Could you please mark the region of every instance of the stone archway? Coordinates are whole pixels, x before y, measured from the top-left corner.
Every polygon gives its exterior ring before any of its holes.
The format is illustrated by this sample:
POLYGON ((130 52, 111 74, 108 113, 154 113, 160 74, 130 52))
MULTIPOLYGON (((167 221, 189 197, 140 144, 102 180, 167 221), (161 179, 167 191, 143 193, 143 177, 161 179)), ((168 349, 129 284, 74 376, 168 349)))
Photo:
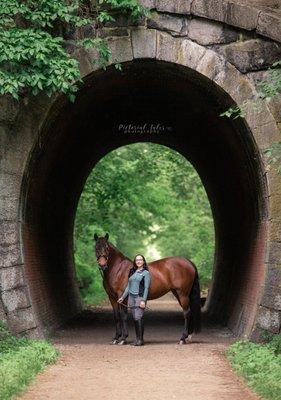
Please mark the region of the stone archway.
POLYGON ((268 170, 262 159, 262 150, 280 139, 277 122, 266 104, 260 113, 250 108, 244 121, 229 121, 218 117, 219 113, 230 105, 256 96, 255 88, 251 80, 226 60, 224 56, 185 37, 174 37, 169 33, 143 27, 131 27, 129 36, 109 37, 109 43, 115 60, 124 64, 121 74, 112 67, 106 72, 94 69, 91 62, 97 55, 93 52, 77 52, 85 82, 74 105, 59 97, 51 101, 42 95, 22 105, 12 103, 15 109, 6 125, 5 150, 1 165, 2 193, 1 213, 4 235, 2 239, 3 253, 1 275, 4 315, 13 331, 20 333, 25 332, 32 336, 46 335, 81 309, 81 305, 75 280, 72 251, 72 231, 76 205, 85 180, 94 163, 110 150, 124 144, 141 139, 114 134, 121 119, 129 119, 124 109, 129 110, 133 122, 158 121, 173 126, 174 135, 142 136, 141 140, 149 140, 165 144, 178 150, 194 164, 204 183, 212 205, 216 226, 216 262, 213 287, 207 303, 210 314, 228 324, 236 334, 258 337, 262 329, 278 332, 280 328, 280 305, 278 301, 280 276, 278 266, 280 254, 280 177, 272 169, 268 170))

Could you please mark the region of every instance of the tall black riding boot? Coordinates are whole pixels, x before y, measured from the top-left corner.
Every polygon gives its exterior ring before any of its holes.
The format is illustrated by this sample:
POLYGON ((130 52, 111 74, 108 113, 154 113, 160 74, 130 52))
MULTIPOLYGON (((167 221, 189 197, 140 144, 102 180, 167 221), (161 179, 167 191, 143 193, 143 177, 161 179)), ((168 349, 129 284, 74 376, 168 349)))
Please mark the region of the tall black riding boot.
POLYGON ((134 324, 135 328, 136 340, 130 344, 133 345, 135 345, 133 346, 137 345, 137 343, 139 340, 139 330, 138 321, 136 320, 134 320, 134 324))
POLYGON ((140 320, 140 340, 143 346, 144 342, 143 336, 144 334, 144 319, 143 316, 140 320))
POLYGON ((144 344, 143 339, 143 318, 140 319, 136 321, 138 326, 138 339, 136 343, 136 346, 142 346, 144 344))

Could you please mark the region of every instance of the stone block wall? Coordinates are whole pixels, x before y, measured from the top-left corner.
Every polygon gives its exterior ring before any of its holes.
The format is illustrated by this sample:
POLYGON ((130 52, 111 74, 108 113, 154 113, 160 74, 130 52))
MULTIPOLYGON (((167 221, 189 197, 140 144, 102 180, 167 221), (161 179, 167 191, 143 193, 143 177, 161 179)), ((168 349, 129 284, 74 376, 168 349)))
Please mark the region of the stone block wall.
MULTIPOLYGON (((201 74, 223 90, 237 103, 255 98, 259 80, 266 75, 265 69, 273 62, 281 58, 281 19, 280 10, 252 1, 242 4, 233 0, 222 1, 216 0, 142 0, 151 10, 151 16, 144 19, 138 24, 132 24, 123 16, 118 16, 116 23, 108 23, 101 32, 90 25, 74 33, 74 37, 94 37, 99 34, 107 39, 113 54, 113 59, 122 62, 148 58, 178 64, 201 74)), ((0 318, 6 320, 12 330, 19 335, 25 333, 32 337, 47 335, 56 326, 60 318, 50 311, 46 310, 46 320, 42 322, 42 312, 38 313, 36 299, 32 297, 27 277, 22 237, 23 225, 22 205, 25 200, 24 181, 28 176, 29 163, 34 147, 41 143, 40 133, 56 100, 47 98, 43 95, 23 103, 18 103, 5 96, 0 99, 0 293, 0 318)), ((264 276, 259 269, 248 276, 250 283, 246 285, 241 298, 245 303, 259 300, 256 305, 256 315, 242 315, 241 309, 237 310, 237 314, 241 313, 241 318, 252 319, 252 337, 258 339, 264 330, 276 333, 280 332, 281 318, 281 179, 272 166, 268 166, 262 150, 280 140, 281 124, 281 100, 279 96, 263 106, 262 111, 248 110, 246 121, 253 135, 259 155, 263 161, 264 168, 260 171, 267 183, 268 194, 264 200, 268 208, 267 219, 262 222, 267 226, 262 245, 265 249, 263 266, 264 276), (252 298, 249 289, 256 275, 257 294, 252 298)), ((79 60, 82 77, 90 76, 95 70, 91 62, 97 57, 94 51, 82 51, 72 48, 72 54, 79 60)), ((80 308, 77 306, 61 318, 62 322, 80 308)), ((243 335, 243 322, 238 330, 243 335)))

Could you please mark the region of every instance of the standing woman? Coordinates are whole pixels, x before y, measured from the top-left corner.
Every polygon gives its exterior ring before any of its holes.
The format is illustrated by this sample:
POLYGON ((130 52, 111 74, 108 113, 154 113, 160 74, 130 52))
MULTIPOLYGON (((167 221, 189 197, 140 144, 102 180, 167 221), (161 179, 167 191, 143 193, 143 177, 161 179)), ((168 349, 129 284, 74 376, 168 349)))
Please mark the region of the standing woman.
POLYGON ((134 321, 136 336, 136 341, 132 344, 136 346, 140 346, 144 344, 143 338, 144 328, 144 323, 143 316, 145 309, 147 300, 148 292, 151 281, 151 276, 145 259, 143 255, 137 254, 134 259, 133 263, 133 267, 129 270, 129 278, 128 283, 122 296, 118 299, 118 303, 122 303, 129 293, 128 303, 128 307, 131 308, 134 321))

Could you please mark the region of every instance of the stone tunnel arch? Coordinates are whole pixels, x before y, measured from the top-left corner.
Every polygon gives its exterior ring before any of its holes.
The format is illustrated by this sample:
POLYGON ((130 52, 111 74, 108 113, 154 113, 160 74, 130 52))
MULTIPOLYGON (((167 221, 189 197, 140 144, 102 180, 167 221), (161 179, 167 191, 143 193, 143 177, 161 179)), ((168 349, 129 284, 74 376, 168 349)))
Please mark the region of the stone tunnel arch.
POLYGON ((207 302, 208 311, 213 317, 227 323, 236 334, 258 336, 261 328, 278 331, 280 313, 272 303, 271 295, 266 292, 276 267, 279 250, 276 238, 278 205, 275 188, 280 178, 264 168, 260 151, 279 138, 276 122, 266 105, 260 113, 250 109, 245 119, 233 121, 217 117, 219 113, 236 102, 255 97, 255 89, 250 81, 220 55, 185 38, 176 38, 154 29, 132 28, 131 37, 119 37, 109 43, 117 60, 123 63, 123 72, 118 72, 112 66, 106 71, 94 70, 90 61, 96 54, 77 52, 85 82, 74 106, 59 96, 53 103, 43 96, 22 107, 14 124, 15 132, 22 132, 22 138, 16 135, 11 140, 19 162, 14 172, 9 152, 5 159, 8 170, 4 172, 7 195, 15 201, 11 210, 5 203, 1 212, 6 212, 6 232, 11 231, 13 255, 8 254, 2 272, 2 282, 7 282, 2 295, 6 317, 11 328, 16 332, 26 332, 31 336, 46 335, 82 308, 75 279, 72 249, 72 235, 75 210, 84 182, 95 163, 110 150, 135 141, 153 141, 174 148, 192 162, 201 177, 211 202, 216 226, 216 262, 213 287, 207 302), (120 124, 156 123, 173 128, 159 134, 133 135, 118 131, 120 124))

